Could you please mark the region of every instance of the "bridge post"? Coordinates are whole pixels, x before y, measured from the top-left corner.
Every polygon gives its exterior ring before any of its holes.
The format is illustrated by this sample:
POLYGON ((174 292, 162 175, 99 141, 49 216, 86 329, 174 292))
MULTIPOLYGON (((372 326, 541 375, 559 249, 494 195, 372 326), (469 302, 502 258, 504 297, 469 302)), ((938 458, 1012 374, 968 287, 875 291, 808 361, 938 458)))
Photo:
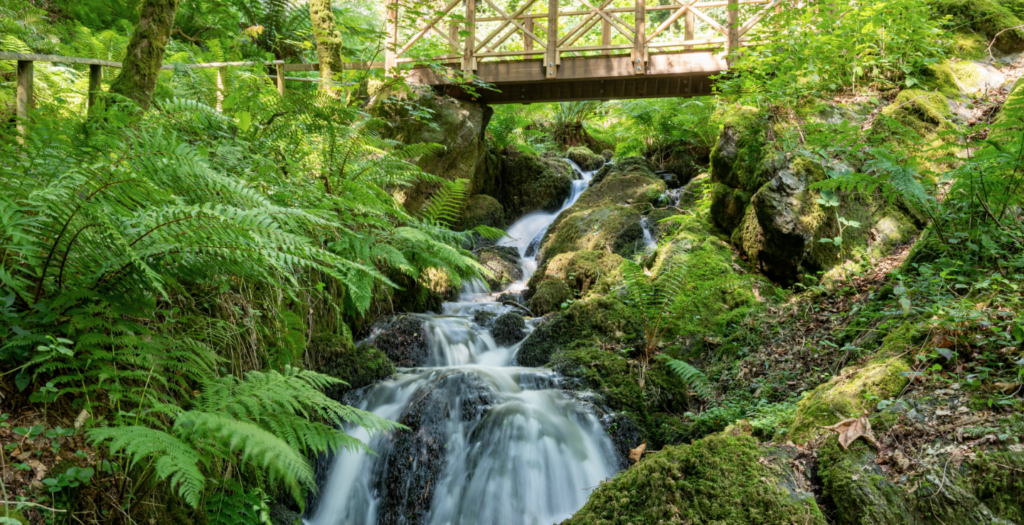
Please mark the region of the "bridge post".
POLYGON ((26 124, 29 119, 30 113, 34 104, 33 95, 33 81, 34 65, 32 61, 18 60, 17 65, 16 111, 17 120, 17 128, 22 136, 27 132, 26 124))
POLYGON ((557 72, 557 68, 560 63, 560 54, 558 50, 558 18, 559 0, 548 0, 547 27, 547 48, 545 56, 544 64, 546 71, 545 78, 550 79, 556 78, 557 72))
POLYGON ((397 67, 398 35, 398 10, 399 6, 397 0, 387 0, 386 11, 386 22, 385 59, 384 70, 385 76, 397 73, 394 71, 397 67))
POLYGON ((87 104, 87 112, 95 106, 98 94, 102 89, 101 85, 102 75, 102 66, 95 64, 91 64, 89 67, 89 78, 87 104))
POLYGON ((635 0, 635 23, 634 48, 631 54, 632 58, 633 73, 637 75, 641 75, 646 73, 647 54, 646 29, 646 0, 635 0))
MULTIPOLYGON (((524 50, 529 51, 533 50, 534 46, 534 42, 532 38, 528 37, 524 31, 523 35, 524 43, 524 50)), ((524 26, 526 31, 533 33, 534 31, 534 18, 530 17, 526 17, 524 21, 524 26)))
POLYGON ((728 0, 728 40, 727 59, 730 63, 736 59, 740 48, 740 42, 739 5, 739 0, 728 0))
POLYGON ((467 34, 463 59, 462 60, 462 68, 465 73, 470 73, 476 70, 476 60, 474 56, 474 51, 476 39, 475 32, 476 0, 466 0, 465 5, 465 17, 467 34))
MULTIPOLYGON (((610 46, 611 42, 611 26, 609 20, 606 18, 602 17, 602 30, 601 37, 602 35, 601 46, 610 46)), ((610 55, 610 49, 605 49, 601 51, 601 55, 610 55)))
MULTIPOLYGON (((694 40, 694 34, 695 16, 692 10, 693 3, 690 3, 691 8, 687 10, 684 16, 684 40, 694 40)), ((692 50, 694 46, 686 46, 686 50, 692 50)))

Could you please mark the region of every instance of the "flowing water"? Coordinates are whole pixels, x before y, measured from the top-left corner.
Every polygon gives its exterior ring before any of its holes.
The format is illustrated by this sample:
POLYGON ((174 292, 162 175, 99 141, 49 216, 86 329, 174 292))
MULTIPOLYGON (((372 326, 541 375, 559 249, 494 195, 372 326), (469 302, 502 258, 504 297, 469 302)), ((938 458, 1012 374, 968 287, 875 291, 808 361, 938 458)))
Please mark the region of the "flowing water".
MULTIPOLYGON (((420 314, 430 361, 420 368, 402 369, 392 378, 356 392, 345 400, 359 408, 410 426, 412 432, 372 436, 358 426, 347 430, 376 452, 340 452, 333 460, 314 513, 305 521, 309 525, 364 525, 388 523, 548 525, 565 519, 580 508, 599 482, 616 474, 619 463, 618 455, 596 416, 585 406, 570 398, 560 387, 560 376, 548 369, 513 366, 519 343, 507 347, 496 343, 489 330, 473 321, 477 311, 501 313, 511 309, 494 302, 483 283, 467 283, 459 302, 446 303, 440 315, 420 314)), ((501 243, 519 248, 525 277, 511 288, 522 288, 536 267, 536 246, 559 212, 572 205, 586 188, 594 172, 583 172, 573 164, 581 179, 574 181, 572 193, 558 213, 533 212, 512 225, 501 243)))
POLYGON ((645 250, 650 253, 657 249, 657 243, 653 236, 648 224, 648 220, 647 217, 641 217, 641 225, 643 236, 643 241, 645 246, 645 250))

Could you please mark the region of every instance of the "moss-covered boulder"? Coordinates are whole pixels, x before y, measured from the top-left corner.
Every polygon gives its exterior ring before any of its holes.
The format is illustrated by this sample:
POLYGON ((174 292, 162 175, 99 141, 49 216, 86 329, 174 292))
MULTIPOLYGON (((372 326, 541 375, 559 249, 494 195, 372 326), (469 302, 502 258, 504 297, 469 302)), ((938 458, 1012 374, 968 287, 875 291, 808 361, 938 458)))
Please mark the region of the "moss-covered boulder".
POLYGON ((582 194, 574 205, 560 214, 549 228, 540 248, 540 260, 546 261, 560 254, 576 251, 605 251, 627 257, 643 248, 641 220, 641 213, 650 209, 659 199, 665 188, 665 183, 657 177, 645 159, 632 157, 602 167, 595 176, 589 189, 582 194))
POLYGON ((354 345, 348 332, 344 335, 325 333, 314 335, 308 346, 307 355, 310 362, 315 363, 318 371, 346 382, 348 385, 336 385, 326 393, 337 400, 348 391, 364 387, 376 381, 389 377, 395 373, 395 365, 384 352, 370 345, 354 345))
POLYGON ((882 400, 897 397, 909 381, 905 375, 911 368, 903 357, 916 334, 915 329, 910 325, 905 325, 885 337, 881 348, 876 355, 864 364, 852 365, 842 370, 839 375, 804 395, 799 403, 788 437, 795 442, 804 442, 824 433, 821 428, 851 417, 857 417, 875 408, 870 400, 882 400))
POLYGON ((531 296, 529 303, 529 307, 532 313, 536 316, 541 316, 558 311, 563 303, 573 298, 572 292, 566 284, 564 280, 558 279, 548 279, 539 283, 531 296))
POLYGON ((506 288, 523 277, 522 270, 518 263, 519 255, 517 248, 505 246, 493 246, 480 250, 478 257, 480 262, 490 273, 483 276, 492 291, 496 292, 506 288))
POLYGON ((525 322, 522 316, 514 312, 508 312, 497 317, 493 322, 491 329, 492 336, 497 344, 504 346, 511 346, 517 343, 526 337, 525 322))
MULTIPOLYGON (((540 323, 523 343, 517 356, 517 362, 524 366, 543 366, 551 360, 551 355, 577 341, 592 340, 595 336, 613 340, 627 340, 633 338, 637 329, 635 321, 635 313, 618 300, 610 297, 596 297, 589 300, 577 302, 540 323)), ((563 282, 558 279, 546 282, 563 282)))
POLYGON ((460 230, 470 230, 480 225, 503 229, 506 225, 503 207, 496 199, 488 195, 480 194, 469 198, 466 203, 459 226, 460 230))
POLYGON ((727 232, 732 232, 739 224, 752 194, 768 180, 771 169, 763 166, 765 159, 764 148, 766 137, 765 117, 755 109, 743 107, 732 111, 723 117, 723 127, 717 143, 710 154, 711 182, 713 186, 711 213, 715 225, 727 232))
MULTIPOLYGON (((426 172, 450 180, 463 179, 476 180, 496 177, 497 165, 488 153, 484 132, 493 110, 484 104, 437 95, 429 90, 384 90, 375 94, 368 107, 368 113, 387 122, 383 135, 408 144, 436 143, 445 147, 430 154, 420 156, 415 163, 426 172), (412 105, 431 115, 429 119, 420 118, 410 113, 412 105)), ((411 211, 419 210, 438 187, 428 182, 396 188, 396 197, 411 211)), ((479 188, 470 188, 470 194, 482 193, 479 188)))
POLYGON ((501 165, 500 173, 486 192, 497 199, 504 208, 506 220, 511 223, 527 213, 537 210, 557 211, 571 194, 574 174, 569 164, 562 159, 554 156, 542 156, 510 150, 501 165))
MULTIPOLYGON (((953 128, 952 115, 947 98, 943 94, 914 89, 907 89, 900 92, 894 101, 882 111, 883 115, 894 120, 903 127, 912 130, 922 137, 934 139, 938 132, 953 128)), ((888 124, 885 119, 876 119, 874 125, 875 131, 886 132, 888 124)))
POLYGON ((538 271, 534 276, 542 276, 538 281, 549 279, 562 279, 576 297, 584 297, 591 293, 606 294, 614 287, 621 283, 621 273, 620 268, 623 258, 615 254, 604 251, 578 251, 559 254, 544 265, 543 272, 538 271))
POLYGON ((1024 51, 1024 30, 1020 27, 1024 24, 1018 16, 1024 13, 1016 0, 930 0, 929 4, 937 15, 951 17, 959 31, 969 30, 984 36, 986 42, 996 38, 994 48, 1003 53, 1018 53, 1024 51))
POLYGON ((838 444, 836 438, 830 438, 818 452, 818 472, 823 484, 824 495, 833 503, 835 523, 842 525, 886 525, 896 523, 914 525, 964 524, 969 525, 1021 523, 1024 518, 1024 452, 992 451, 979 454, 977 459, 958 468, 938 469, 898 482, 884 472, 877 463, 877 453, 866 443, 857 440, 845 451, 838 444))
POLYGON ((685 185, 707 167, 710 161, 710 150, 685 140, 676 140, 669 142, 664 142, 649 148, 645 156, 657 171, 660 178, 665 181, 669 189, 676 189, 685 185))
POLYGON ((593 171, 599 169, 605 162, 605 158, 584 146, 570 148, 567 150, 565 156, 577 164, 583 171, 593 171))
POLYGON ((825 208, 819 201, 822 192, 812 188, 813 183, 826 179, 824 166, 798 155, 787 163, 764 163, 782 167, 752 197, 731 237, 732 243, 746 256, 749 263, 777 282, 788 285, 798 280, 805 274, 830 269, 849 259, 857 258, 873 260, 889 255, 896 244, 910 241, 919 231, 919 219, 898 201, 892 202, 883 196, 854 193, 837 194, 838 206, 825 208), (840 235, 838 216, 861 225, 843 229, 841 247, 819 241, 823 238, 834 238, 840 235))
POLYGON ((811 494, 790 489, 786 486, 790 478, 787 461, 772 462, 764 460, 764 453, 750 436, 723 433, 706 437, 692 444, 666 448, 642 459, 639 464, 599 486, 591 496, 587 504, 563 525, 625 525, 642 523, 691 524, 701 523, 729 525, 764 524, 790 525, 794 523, 822 525, 827 523, 811 494))

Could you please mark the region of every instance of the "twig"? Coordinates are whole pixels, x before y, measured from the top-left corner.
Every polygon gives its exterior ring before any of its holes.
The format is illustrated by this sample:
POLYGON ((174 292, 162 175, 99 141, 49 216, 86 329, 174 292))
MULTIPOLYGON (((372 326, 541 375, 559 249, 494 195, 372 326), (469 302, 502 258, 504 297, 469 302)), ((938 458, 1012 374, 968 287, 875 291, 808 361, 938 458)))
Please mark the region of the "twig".
POLYGON ((52 512, 63 513, 68 511, 62 510, 52 508, 39 504, 30 502, 14 501, 8 501, 0 501, 0 503, 7 505, 24 505, 28 506, 41 508, 52 512))
POLYGON ((987 47, 987 51, 989 55, 991 61, 994 61, 994 57, 991 50, 995 42, 1001 34, 1007 31, 1013 30, 1024 29, 1024 25, 1014 27, 1010 28, 1007 28, 1000 31, 995 35, 987 47))
POLYGON ((527 313, 532 317, 534 317, 534 315, 530 309, 520 304, 513 301, 501 301, 501 305, 510 306, 516 307, 521 309, 527 313))

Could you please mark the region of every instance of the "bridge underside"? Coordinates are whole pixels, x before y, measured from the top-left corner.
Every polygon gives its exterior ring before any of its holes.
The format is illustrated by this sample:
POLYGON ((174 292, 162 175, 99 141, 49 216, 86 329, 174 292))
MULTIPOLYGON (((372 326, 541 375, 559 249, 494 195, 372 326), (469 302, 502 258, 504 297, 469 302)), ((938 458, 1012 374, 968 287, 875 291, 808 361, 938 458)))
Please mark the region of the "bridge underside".
POLYGON ((413 69, 406 74, 408 82, 428 85, 439 91, 457 98, 493 104, 650 98, 685 97, 711 95, 712 83, 711 77, 727 70, 726 60, 708 50, 677 53, 652 54, 644 74, 637 74, 629 56, 604 55, 562 59, 555 79, 545 78, 545 69, 542 60, 521 60, 479 63, 476 73, 483 82, 493 84, 498 91, 478 89, 476 95, 468 93, 433 71, 425 68, 413 69))

